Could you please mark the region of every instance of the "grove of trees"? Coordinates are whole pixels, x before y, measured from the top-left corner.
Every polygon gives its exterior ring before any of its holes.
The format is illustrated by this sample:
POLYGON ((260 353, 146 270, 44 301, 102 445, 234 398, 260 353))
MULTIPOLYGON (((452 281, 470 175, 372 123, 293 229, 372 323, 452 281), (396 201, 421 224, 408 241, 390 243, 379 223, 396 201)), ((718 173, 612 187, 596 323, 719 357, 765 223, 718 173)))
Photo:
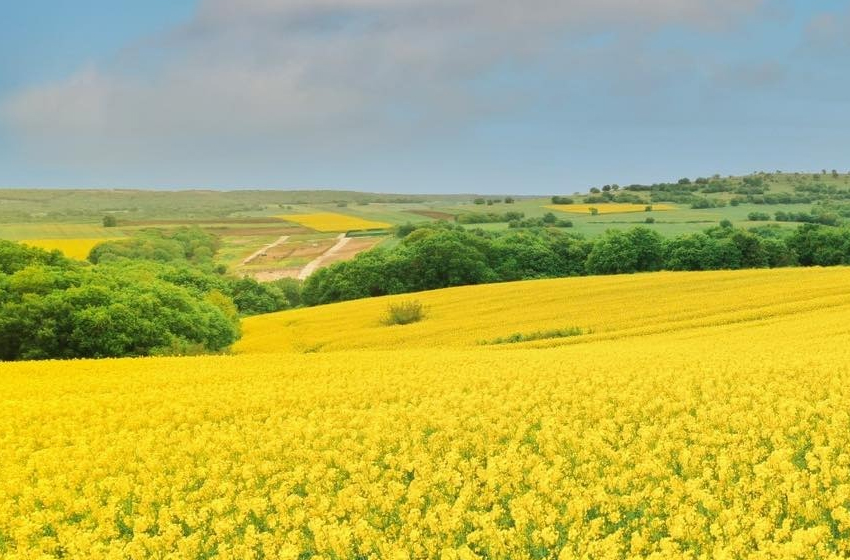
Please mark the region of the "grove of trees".
POLYGON ((225 349, 239 338, 239 316, 275 311, 291 305, 287 297, 288 287, 282 284, 261 284, 252 279, 228 276, 211 264, 216 242, 214 237, 196 229, 184 228, 169 234, 156 231, 145 232, 137 238, 104 243, 93 250, 88 263, 69 260, 57 251, 50 252, 0 240, 0 360, 63 358, 93 358, 217 352, 225 349))
POLYGON ((666 239, 654 230, 641 226, 626 231, 610 230, 593 240, 556 228, 538 228, 497 233, 466 229, 445 223, 399 228, 403 239, 394 249, 373 250, 318 271, 305 281, 300 294, 304 305, 315 305, 359 298, 489 282, 598 274, 615 274, 665 270, 705 270, 795 266, 826 266, 850 263, 850 229, 804 223, 794 231, 768 225, 747 230, 732 227, 730 222, 703 231, 683 234, 666 239))

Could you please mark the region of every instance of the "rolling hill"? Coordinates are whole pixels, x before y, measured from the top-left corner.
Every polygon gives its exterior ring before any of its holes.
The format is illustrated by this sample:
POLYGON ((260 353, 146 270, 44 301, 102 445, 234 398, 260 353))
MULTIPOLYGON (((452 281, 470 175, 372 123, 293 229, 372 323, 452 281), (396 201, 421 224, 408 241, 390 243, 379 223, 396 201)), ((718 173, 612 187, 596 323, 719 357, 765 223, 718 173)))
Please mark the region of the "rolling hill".
POLYGON ((398 558, 749 557, 838 557, 850 553, 850 388, 849 269, 839 267, 702 273, 666 273, 537 281, 468 287, 284 312, 250 319, 234 356, 0 363, 0 556, 9 557, 145 558, 150 557, 398 558), (391 302, 415 298, 426 305, 425 320, 406 326, 382 326, 381 317, 391 302), (576 326, 583 334, 561 337, 546 334, 576 326), (512 333, 536 340, 509 344, 512 333))

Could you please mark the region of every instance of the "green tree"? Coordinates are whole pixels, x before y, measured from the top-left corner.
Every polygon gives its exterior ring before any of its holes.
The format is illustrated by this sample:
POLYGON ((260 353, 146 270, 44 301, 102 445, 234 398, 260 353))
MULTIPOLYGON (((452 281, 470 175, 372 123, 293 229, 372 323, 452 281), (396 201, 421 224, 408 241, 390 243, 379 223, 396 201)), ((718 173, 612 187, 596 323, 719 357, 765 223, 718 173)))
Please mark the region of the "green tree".
POLYGON ((595 241, 586 261, 586 270, 592 274, 615 274, 659 270, 663 262, 663 238, 656 232, 644 227, 637 227, 626 232, 618 230, 608 230, 595 241))

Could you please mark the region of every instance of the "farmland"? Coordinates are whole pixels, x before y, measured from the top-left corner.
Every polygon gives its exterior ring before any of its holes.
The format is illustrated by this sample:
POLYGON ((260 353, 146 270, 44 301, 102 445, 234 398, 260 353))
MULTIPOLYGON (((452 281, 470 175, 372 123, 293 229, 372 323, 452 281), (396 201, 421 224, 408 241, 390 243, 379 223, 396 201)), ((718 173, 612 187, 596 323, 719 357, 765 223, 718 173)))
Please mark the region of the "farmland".
POLYGON ((290 221, 320 232, 344 232, 352 230, 369 230, 390 228, 392 224, 384 222, 379 222, 331 212, 322 212, 322 213, 282 215, 278 217, 287 221, 290 221))
POLYGON ((230 356, 0 364, 0 555, 5 557, 172 558, 624 558, 832 558, 850 554, 850 402, 848 328, 850 268, 693 272, 546 280, 466 287, 295 310, 245 320, 243 339, 230 356), (427 309, 423 321, 406 326, 382 326, 381 317, 392 302, 419 299, 427 309), (577 326, 583 334, 508 344, 490 343, 516 333, 557 332, 577 326))
POLYGON ((553 204, 549 196, 399 195, 334 191, 147 191, 123 189, 105 190, 42 190, 4 189, 0 195, 0 239, 83 239, 131 237, 148 228, 171 230, 184 226, 198 227, 221 238, 222 244, 216 260, 235 274, 264 278, 298 275, 310 260, 266 259, 264 266, 246 266, 243 259, 282 236, 287 235, 296 253, 308 253, 331 234, 370 229, 377 239, 371 243, 352 244, 350 248, 394 245, 389 231, 405 224, 421 224, 440 220, 463 223, 465 228, 499 232, 512 228, 510 215, 538 221, 551 212, 570 222, 570 231, 593 239, 611 228, 630 229, 642 224, 667 237, 701 231, 722 221, 744 228, 755 226, 754 215, 787 230, 796 227, 799 216, 825 215, 843 218, 849 215, 850 175, 783 173, 779 172, 651 185, 604 186, 566 195, 574 204, 553 204), (101 221, 107 217, 115 220, 115 227, 104 228, 101 221), (787 221, 775 221, 777 212, 794 217, 787 221))

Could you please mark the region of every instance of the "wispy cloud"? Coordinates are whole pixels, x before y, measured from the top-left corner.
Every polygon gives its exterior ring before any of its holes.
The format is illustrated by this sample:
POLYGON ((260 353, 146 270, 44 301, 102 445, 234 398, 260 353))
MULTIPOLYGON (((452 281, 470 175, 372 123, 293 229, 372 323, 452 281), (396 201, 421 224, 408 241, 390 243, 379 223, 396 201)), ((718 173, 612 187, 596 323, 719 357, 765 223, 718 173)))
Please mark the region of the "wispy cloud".
MULTIPOLYGON (((2 101, 0 116, 30 153, 79 165, 144 164, 178 159, 288 157, 320 151, 343 152, 408 141, 437 128, 441 133, 546 97, 540 82, 512 78, 521 73, 559 74, 566 79, 609 82, 612 71, 637 94, 641 83, 654 83, 677 56, 644 50, 655 32, 670 27, 683 27, 706 33, 723 33, 759 9, 762 0, 345 0, 203 0, 191 22, 118 53, 111 64, 81 68, 65 79, 20 91, 2 101), (602 48, 583 48, 582 41, 612 34, 617 38, 602 48)), ((761 66, 744 76, 756 82, 774 80, 779 72, 771 66, 761 66)))

